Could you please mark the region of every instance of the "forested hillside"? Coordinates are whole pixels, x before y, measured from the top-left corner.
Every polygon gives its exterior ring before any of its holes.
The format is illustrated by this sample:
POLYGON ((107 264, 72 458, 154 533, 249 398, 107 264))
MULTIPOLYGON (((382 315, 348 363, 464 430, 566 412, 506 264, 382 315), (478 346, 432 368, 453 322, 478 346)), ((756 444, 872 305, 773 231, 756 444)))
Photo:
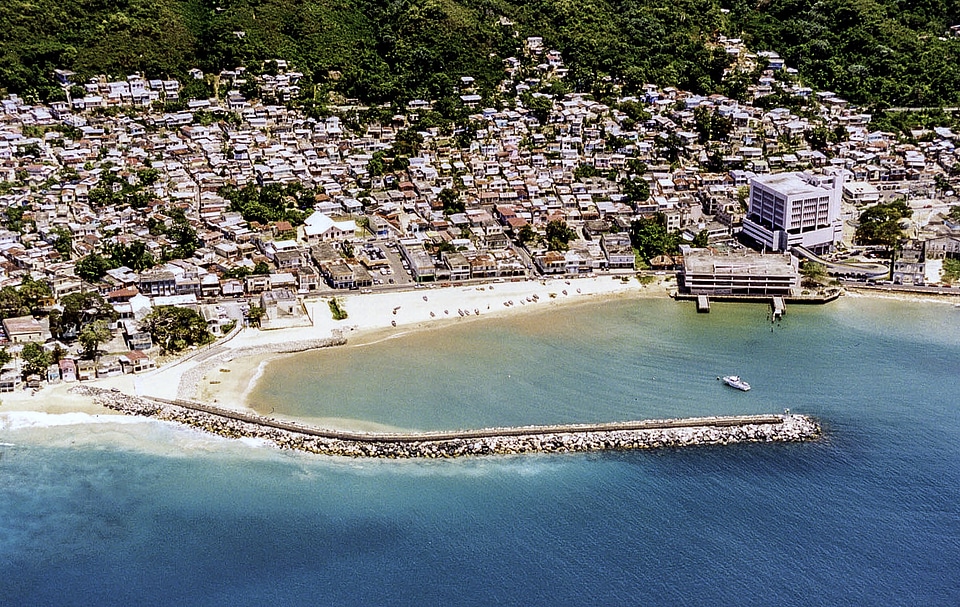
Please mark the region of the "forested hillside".
POLYGON ((180 76, 193 66, 209 72, 272 58, 287 58, 314 83, 347 96, 372 101, 447 96, 460 75, 473 75, 482 90, 489 92, 500 78, 502 59, 519 52, 519 37, 542 36, 547 46, 561 50, 570 70, 568 81, 573 89, 601 93, 620 83, 629 91, 648 81, 700 92, 728 92, 721 80, 727 56, 709 44, 718 33, 743 37, 754 50, 776 50, 815 87, 832 89, 855 102, 900 105, 954 104, 960 101, 960 37, 949 35, 948 28, 960 18, 960 4, 953 0, 356 0, 7 0, 0 14, 0 88, 48 100, 63 94, 53 82, 54 68, 71 69, 83 77, 101 73, 118 77, 138 70, 151 77, 180 76))

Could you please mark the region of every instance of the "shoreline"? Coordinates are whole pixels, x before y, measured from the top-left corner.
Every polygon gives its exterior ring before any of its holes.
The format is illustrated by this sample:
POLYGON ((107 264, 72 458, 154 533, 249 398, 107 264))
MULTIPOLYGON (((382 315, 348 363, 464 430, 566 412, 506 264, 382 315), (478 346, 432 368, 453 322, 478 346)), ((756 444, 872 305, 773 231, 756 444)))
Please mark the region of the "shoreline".
MULTIPOLYGON (((489 321, 522 313, 545 312, 560 306, 566 307, 627 298, 670 298, 677 283, 660 276, 656 282, 644 285, 631 275, 625 281, 619 276, 603 275, 598 277, 509 282, 472 286, 435 287, 378 294, 351 294, 340 297, 349 314, 345 321, 333 321, 327 306, 328 298, 311 299, 306 302, 314 325, 307 327, 266 330, 245 329, 228 343, 214 343, 209 353, 187 359, 179 359, 147 374, 119 376, 94 380, 89 385, 135 395, 174 399, 195 400, 250 413, 248 398, 271 363, 297 352, 329 346, 338 334, 346 343, 335 347, 363 347, 418 332, 441 329, 462 322, 489 321), (456 310, 471 307, 469 315, 460 316, 456 310), (537 294, 540 298, 527 303, 526 298, 537 294), (512 300, 513 306, 502 305, 512 300)), ((84 396, 68 391, 79 383, 45 385, 37 391, 22 390, 0 395, 0 411, 26 411, 56 414, 80 412, 95 415, 119 415, 84 396)), ((950 298, 884 291, 845 289, 843 295, 852 299, 899 301, 918 304, 952 305, 950 298)), ((339 429, 393 430, 380 424, 352 419, 323 419, 324 424, 339 429)))
MULTIPOLYGON (((319 337, 325 331, 330 335, 341 335, 347 343, 336 347, 363 347, 412 334, 473 322, 492 322, 496 319, 528 313, 545 312, 551 309, 628 298, 669 298, 675 282, 662 280, 645 286, 631 275, 626 282, 619 276, 601 276, 590 278, 506 282, 475 286, 458 286, 416 289, 386 294, 348 295, 339 299, 349 315, 344 321, 333 321, 324 298, 307 302, 313 327, 269 330, 249 333, 244 329, 217 358, 217 369, 209 368, 199 377, 174 394, 157 388, 169 385, 169 381, 151 381, 149 385, 144 384, 138 395, 198 401, 250 412, 249 397, 268 365, 287 356, 282 350, 290 342, 283 338, 303 339, 307 334, 319 337), (251 348, 256 353, 244 353, 251 348)), ((348 420, 352 428, 360 420, 348 420)))

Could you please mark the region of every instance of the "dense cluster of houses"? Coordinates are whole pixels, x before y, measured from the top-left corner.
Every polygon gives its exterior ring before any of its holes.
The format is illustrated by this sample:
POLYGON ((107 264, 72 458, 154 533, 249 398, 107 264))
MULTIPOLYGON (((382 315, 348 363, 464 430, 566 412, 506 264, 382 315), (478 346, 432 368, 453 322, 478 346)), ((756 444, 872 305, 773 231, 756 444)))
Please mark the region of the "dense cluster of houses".
MULTIPOLYGON (((504 60, 503 107, 488 107, 470 77, 461 79, 460 100, 469 110, 473 134, 468 140, 417 124, 432 103, 412 100, 405 113, 351 129, 344 118, 356 107, 339 107, 326 119, 309 118, 284 101, 297 98, 301 75, 279 60, 272 75, 251 76, 240 68, 219 75, 228 91, 213 99, 180 99, 181 83, 133 76, 115 82, 102 77, 80 85, 84 95, 44 106, 10 95, 0 101, 0 208, 6 227, 0 231, 0 285, 17 285, 25 274, 49 284, 56 298, 83 289, 98 289, 114 301, 124 321, 134 321, 153 305, 200 306, 204 300, 243 297, 268 309, 267 317, 293 314, 297 296, 332 289, 373 289, 394 284, 635 270, 636 259, 627 233, 634 218, 660 213, 689 239, 705 231, 712 246, 734 240, 746 213, 743 191, 757 175, 790 170, 840 176, 848 219, 865 206, 904 196, 920 209, 948 204, 949 175, 960 163, 956 134, 946 127, 915 133, 909 143, 898 135, 871 130, 870 117, 834 94, 804 87, 776 53, 750 53, 738 39, 717 40, 734 61, 730 72, 761 73, 748 90, 754 100, 776 93, 808 100, 803 112, 649 85, 638 95, 607 104, 577 93, 555 98, 545 117, 525 108, 521 98, 566 75, 561 55, 529 37, 518 56, 504 60), (192 256, 138 273, 125 266, 109 271, 100 284, 86 285, 75 273, 76 261, 112 243, 142 242, 158 259, 173 243, 149 230, 149 220, 170 221, 163 211, 173 206, 182 208, 201 245, 192 256), (245 221, 218 192, 226 185, 296 183, 315 192, 313 210, 302 227, 283 221, 262 225, 245 221), (104 183, 138 185, 138 170, 154 168, 160 177, 144 187, 152 201, 141 209, 94 206, 89 194, 104 183), (402 130, 419 130, 423 144, 404 170, 380 174, 370 168, 377 152, 389 153, 402 130), (563 221, 576 232, 565 250, 549 250, 540 236, 551 221, 563 221), (718 140, 703 141, 697 121, 704 111, 724 119, 729 131, 718 140), (645 179, 651 195, 645 200, 630 200, 621 182, 628 178, 645 179), (268 105, 238 92, 251 78, 276 104, 268 105), (445 214, 440 192, 454 190, 464 210, 445 214), (843 137, 811 148, 809 133, 824 128, 843 137), (181 102, 185 110, 166 112, 155 102, 181 102), (65 233, 71 238, 69 257, 55 246, 65 233), (623 111, 625 101, 645 111, 639 119, 623 111), (263 262, 270 273, 249 273, 263 262), (647 169, 637 176, 635 158, 647 169)), ((960 255, 960 226, 931 211, 915 227, 926 255, 960 255)), ((67 91, 77 92, 73 73, 57 72, 67 91)), ((142 335, 128 322, 128 343, 142 344, 142 335)), ((656 262, 671 268, 677 261, 666 257, 656 262)))

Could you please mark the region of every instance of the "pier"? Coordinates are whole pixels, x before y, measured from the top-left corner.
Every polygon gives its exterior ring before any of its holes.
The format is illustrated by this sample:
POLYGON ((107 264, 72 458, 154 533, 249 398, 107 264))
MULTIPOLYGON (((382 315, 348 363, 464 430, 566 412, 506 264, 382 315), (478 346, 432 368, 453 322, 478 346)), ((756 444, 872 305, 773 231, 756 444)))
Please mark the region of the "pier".
POLYGON ((714 292, 709 294, 697 293, 689 293, 674 291, 670 296, 677 301, 693 301, 697 303, 699 311, 699 302, 701 297, 707 297, 709 302, 742 303, 757 303, 770 304, 773 297, 778 297, 783 303, 785 309, 786 304, 801 305, 820 305, 829 303, 839 298, 843 294, 840 288, 831 288, 822 293, 806 295, 779 295, 775 296, 771 294, 738 294, 714 292))
POLYGON ((774 296, 771 305, 772 309, 773 319, 778 319, 782 317, 785 313, 786 309, 786 305, 782 296, 774 296))
POLYGON ((708 296, 704 295, 697 295, 697 313, 710 313, 710 304, 708 296))
POLYGON ((612 422, 488 428, 464 430, 384 433, 328 429, 187 401, 173 401, 138 397, 91 387, 79 386, 74 390, 91 395, 99 404, 125 413, 181 423, 218 435, 233 438, 257 438, 272 442, 281 448, 335 456, 389 458, 448 458, 468 456, 643 449, 754 442, 799 442, 817 439, 821 432, 818 422, 806 416, 793 414, 774 414, 612 422))

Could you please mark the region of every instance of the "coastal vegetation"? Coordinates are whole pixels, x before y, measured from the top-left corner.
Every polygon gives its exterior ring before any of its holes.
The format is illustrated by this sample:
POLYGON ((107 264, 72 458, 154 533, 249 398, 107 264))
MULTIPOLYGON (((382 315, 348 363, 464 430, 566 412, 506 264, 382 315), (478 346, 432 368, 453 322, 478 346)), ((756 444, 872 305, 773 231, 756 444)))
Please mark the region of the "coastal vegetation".
POLYGON ((576 231, 569 227, 564 220, 553 220, 547 223, 545 230, 545 239, 548 250, 557 251, 564 251, 568 249, 568 244, 570 240, 576 238, 577 234, 576 231))
POLYGON ((117 319, 118 315, 111 305, 105 301, 101 295, 93 290, 88 292, 71 293, 63 296, 60 300, 60 306, 49 311, 49 328, 53 337, 59 340, 70 341, 77 338, 86 326, 92 323, 103 322, 107 324, 117 319))
POLYGON ((44 304, 52 299, 53 295, 49 286, 44 282, 35 280, 28 276, 24 279, 19 287, 8 285, 0 288, 0 318, 7 318, 31 314, 42 315, 44 304))
POLYGON ((337 0, 333 2, 280 0, 123 0, 119 2, 84 2, 80 0, 12 0, 0 16, 0 88, 43 101, 63 100, 68 92, 54 81, 54 69, 74 70, 80 82, 101 73, 119 78, 135 71, 151 77, 177 77, 187 82, 193 96, 204 97, 218 90, 218 80, 183 78, 192 67, 213 74, 245 64, 252 73, 269 73, 277 68, 274 58, 285 57, 304 74, 305 107, 320 114, 331 99, 355 98, 371 102, 397 102, 417 98, 447 100, 436 109, 439 116, 450 120, 458 114, 457 78, 471 76, 479 93, 496 103, 503 59, 517 54, 520 39, 541 35, 545 46, 563 52, 570 73, 549 91, 554 95, 573 90, 604 97, 618 91, 629 95, 650 81, 699 93, 721 93, 740 99, 746 92, 746 79, 723 77, 733 58, 713 42, 717 34, 742 38, 752 48, 776 51, 814 87, 833 90, 855 103, 883 106, 941 106, 960 102, 960 39, 947 31, 960 17, 960 5, 942 0, 908 3, 891 0, 778 0, 759 4, 738 0, 649 0, 561 2, 557 0, 415 0, 408 2, 337 0))
POLYGON ((24 375, 39 374, 44 373, 53 360, 52 354, 44 348, 42 344, 31 342, 24 345, 20 355, 23 364, 23 368, 24 375))
POLYGON ((817 262, 807 261, 801 266, 800 270, 803 286, 814 288, 822 285, 828 278, 827 268, 822 264, 817 262))
POLYGON ((172 353, 179 352, 189 347, 205 345, 213 341, 213 335, 208 331, 206 322, 200 314, 192 309, 170 306, 161 306, 153 309, 141 322, 141 329, 150 334, 154 344, 158 345, 164 353, 172 353))
POLYGON ((104 319, 93 322, 86 324, 80 332, 78 336, 78 340, 83 349, 83 355, 87 358, 95 358, 99 352, 99 346, 104 343, 109 341, 113 336, 112 332, 104 319))
POLYGON ((855 241, 861 245, 880 245, 892 249, 903 237, 902 220, 911 217, 912 211, 904 199, 898 199, 886 204, 878 204, 863 211, 859 217, 859 223, 855 232, 855 241))
POLYGON ((248 309, 245 316, 250 325, 260 327, 261 325, 262 319, 265 314, 264 308, 258 305, 251 304, 248 309))
POLYGON ((943 261, 943 273, 941 278, 942 282, 949 284, 954 284, 960 282, 960 259, 945 258, 943 261))
POLYGON ((338 321, 346 319, 348 315, 346 311, 343 307, 338 298, 334 297, 328 301, 328 305, 332 314, 333 319, 338 321))
POLYGON ((655 257, 662 255, 671 255, 679 251, 680 238, 677 232, 668 230, 666 216, 662 213, 657 213, 651 217, 638 219, 632 222, 630 230, 631 245, 636 249, 638 255, 643 261, 648 262, 655 257))

